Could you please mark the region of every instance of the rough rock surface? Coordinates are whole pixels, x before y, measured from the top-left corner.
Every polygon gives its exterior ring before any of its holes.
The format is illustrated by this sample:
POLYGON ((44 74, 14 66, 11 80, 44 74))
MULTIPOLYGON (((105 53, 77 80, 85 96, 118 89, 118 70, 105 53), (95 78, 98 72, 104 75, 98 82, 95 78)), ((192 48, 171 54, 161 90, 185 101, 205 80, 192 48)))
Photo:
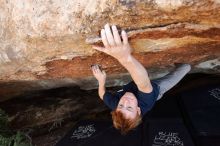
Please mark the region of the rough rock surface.
POLYGON ((57 87, 65 85, 78 85, 82 88, 86 89, 97 88, 97 83, 92 76, 90 69, 91 64, 98 63, 102 65, 107 71, 109 77, 108 86, 122 85, 129 80, 127 72, 116 60, 102 53, 97 52, 91 48, 91 44, 100 44, 99 31, 105 23, 115 24, 128 32, 131 45, 134 49, 134 54, 141 63, 147 68, 151 78, 155 78, 166 74, 173 66, 173 62, 185 62, 190 63, 193 67, 192 72, 200 72, 219 73, 220 57, 220 0, 67 0, 63 1, 53 0, 31 0, 27 1, 13 0, 0 0, 0 92, 2 100, 18 95, 26 91, 44 89, 57 87))

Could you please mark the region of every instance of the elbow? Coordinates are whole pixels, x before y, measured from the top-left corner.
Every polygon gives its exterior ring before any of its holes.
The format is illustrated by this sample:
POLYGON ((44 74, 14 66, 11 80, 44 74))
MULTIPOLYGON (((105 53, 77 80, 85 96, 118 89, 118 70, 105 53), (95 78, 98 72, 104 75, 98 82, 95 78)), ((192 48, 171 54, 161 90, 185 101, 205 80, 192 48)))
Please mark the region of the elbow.
POLYGON ((151 93, 153 90, 153 88, 151 84, 150 83, 148 84, 139 85, 138 88, 141 92, 147 93, 151 93))

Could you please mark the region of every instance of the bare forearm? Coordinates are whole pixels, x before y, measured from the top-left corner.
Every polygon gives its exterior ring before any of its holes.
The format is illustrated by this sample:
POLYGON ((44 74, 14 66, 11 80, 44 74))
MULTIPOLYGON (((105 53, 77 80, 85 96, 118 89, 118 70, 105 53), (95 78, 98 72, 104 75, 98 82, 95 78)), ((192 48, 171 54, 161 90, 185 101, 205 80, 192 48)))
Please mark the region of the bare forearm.
POLYGON ((148 78, 148 74, 146 70, 143 65, 139 62, 131 55, 128 58, 124 59, 118 59, 119 62, 127 69, 131 76, 134 81, 138 87, 139 90, 145 92, 147 92, 148 93, 152 91, 152 88, 149 77, 148 78))
POLYGON ((101 69, 100 65, 96 64, 95 64, 91 66, 93 74, 97 80, 98 82, 99 87, 98 88, 98 92, 99 96, 103 101, 103 97, 105 93, 105 89, 106 75, 105 71, 101 69))
POLYGON ((103 96, 104 96, 106 90, 105 85, 105 83, 99 83, 98 93, 100 98, 103 100, 103 96))
POLYGON ((94 46, 93 48, 97 50, 105 53, 115 58, 127 69, 134 81, 137 85, 139 90, 148 93, 152 91, 152 88, 147 72, 143 66, 131 55, 132 49, 129 44, 128 42, 128 38, 127 33, 123 30, 121 33, 121 37, 119 34, 116 26, 113 25, 110 29, 109 23, 104 26, 104 29, 101 30, 101 36, 104 47, 94 46), (121 39, 122 37, 122 41, 121 39))

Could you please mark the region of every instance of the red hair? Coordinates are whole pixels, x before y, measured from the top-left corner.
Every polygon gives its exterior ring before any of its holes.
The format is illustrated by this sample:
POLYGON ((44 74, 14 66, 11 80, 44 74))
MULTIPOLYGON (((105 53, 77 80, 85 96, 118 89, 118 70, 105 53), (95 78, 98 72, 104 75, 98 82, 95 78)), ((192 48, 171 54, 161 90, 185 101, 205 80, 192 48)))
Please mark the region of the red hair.
POLYGON ((129 131, 133 129, 138 126, 141 122, 142 118, 140 117, 142 116, 137 113, 137 115, 134 119, 130 119, 126 118, 122 112, 121 111, 117 111, 115 110, 111 112, 112 116, 113 124, 115 128, 120 130, 121 134, 124 135, 129 131))

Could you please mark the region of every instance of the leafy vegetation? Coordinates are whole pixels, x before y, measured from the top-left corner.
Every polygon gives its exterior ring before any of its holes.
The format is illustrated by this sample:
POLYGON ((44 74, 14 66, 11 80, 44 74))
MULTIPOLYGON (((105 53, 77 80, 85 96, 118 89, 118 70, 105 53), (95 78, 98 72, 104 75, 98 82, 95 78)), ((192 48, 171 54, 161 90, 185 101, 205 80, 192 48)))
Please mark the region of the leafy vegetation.
POLYGON ((26 135, 25 137, 25 134, 19 131, 15 132, 11 131, 8 124, 9 123, 8 121, 8 117, 6 113, 2 110, 0 108, 0 146, 32 146, 31 142, 30 141, 26 135))

